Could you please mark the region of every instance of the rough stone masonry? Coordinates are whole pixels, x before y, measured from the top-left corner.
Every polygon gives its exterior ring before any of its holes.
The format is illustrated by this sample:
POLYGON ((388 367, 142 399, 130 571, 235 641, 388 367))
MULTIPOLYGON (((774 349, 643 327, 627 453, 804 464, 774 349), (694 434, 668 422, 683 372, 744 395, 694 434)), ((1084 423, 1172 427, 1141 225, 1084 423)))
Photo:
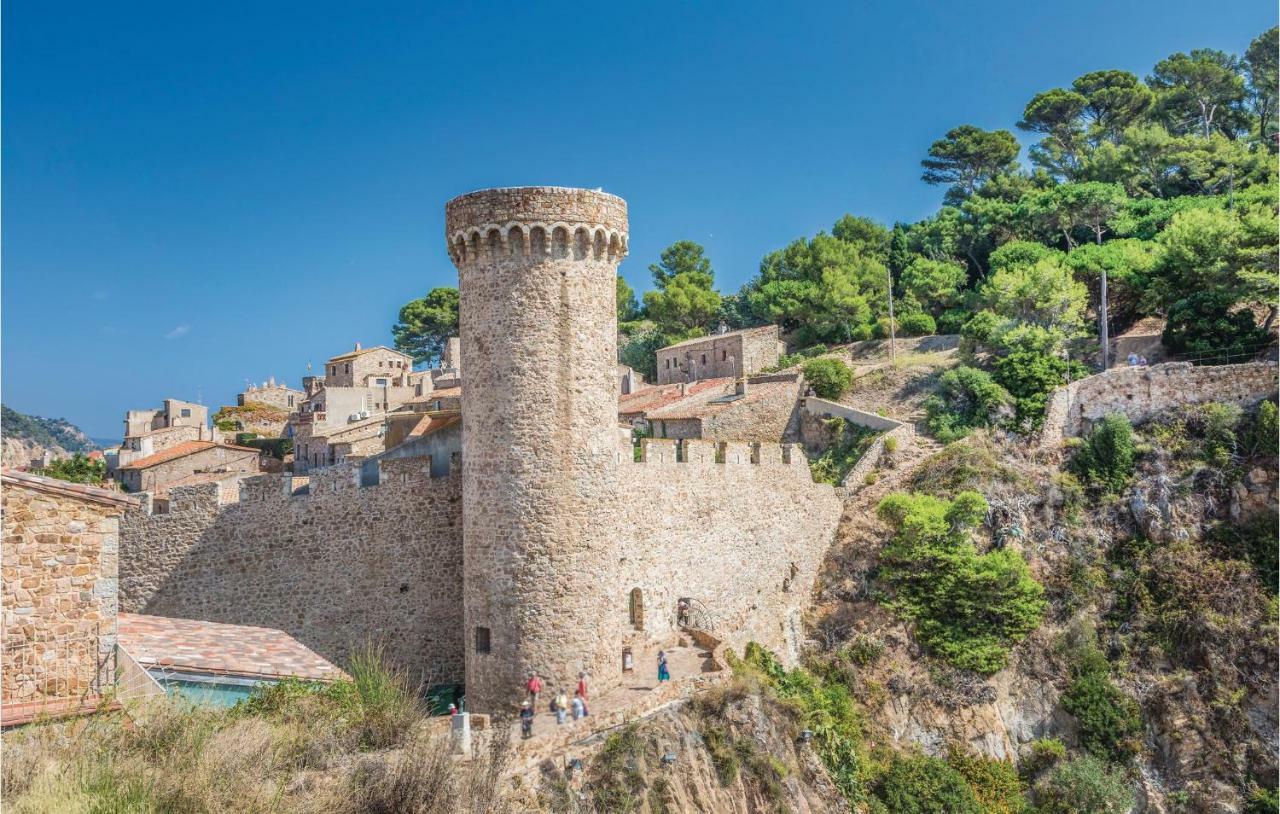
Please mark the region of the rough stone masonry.
MULTIPOLYGON (((459 477, 429 478, 405 472, 361 488, 357 466, 332 467, 296 497, 278 475, 248 479, 239 500, 223 506, 212 492, 174 490, 170 515, 132 514, 121 527, 121 578, 128 610, 282 628, 337 661, 363 640, 396 639, 389 655, 424 675, 452 679, 462 663, 469 709, 496 712, 519 700, 528 671, 537 670, 553 684, 571 685, 579 670, 588 670, 598 691, 619 683, 623 649, 667 641, 677 628, 677 600, 695 599, 721 639, 738 648, 753 638, 794 659, 800 611, 807 605, 819 564, 833 537, 842 507, 831 486, 813 483, 801 451, 788 445, 688 442, 680 456, 673 444, 652 443, 638 464, 617 416, 615 270, 627 253, 627 209, 624 200, 596 190, 534 187, 477 191, 446 205, 448 251, 459 271, 463 403, 460 535, 455 523, 459 477), (404 593, 391 575, 398 570, 411 575, 404 593)), ((393 462, 429 473, 430 464, 393 462)))

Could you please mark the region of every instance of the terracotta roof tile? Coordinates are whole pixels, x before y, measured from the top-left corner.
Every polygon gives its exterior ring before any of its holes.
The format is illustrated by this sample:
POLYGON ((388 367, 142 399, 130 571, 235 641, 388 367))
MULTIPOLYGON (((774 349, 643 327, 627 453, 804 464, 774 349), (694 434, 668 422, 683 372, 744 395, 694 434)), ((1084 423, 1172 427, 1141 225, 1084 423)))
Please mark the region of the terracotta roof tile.
POLYGON ((798 396, 798 389, 794 381, 749 383, 747 395, 729 401, 716 401, 729 393, 708 393, 687 398, 658 409, 648 411, 645 417, 653 419, 682 419, 703 418, 720 412, 755 403, 773 397, 786 398, 788 391, 792 397, 798 396))
POLYGON ((619 398, 618 411, 621 414, 647 413, 688 398, 700 396, 709 397, 707 394, 717 395, 732 391, 734 377, 722 377, 697 381, 689 384, 685 394, 681 393, 681 383, 669 384, 646 387, 619 398))
POLYGON ((307 679, 332 680, 345 676, 339 669, 283 631, 269 628, 119 612, 117 626, 118 642, 143 666, 164 666, 194 671, 204 671, 250 677, 275 678, 290 676, 307 679))
POLYGON ((144 469, 193 454, 217 447, 240 451, 259 453, 259 449, 226 444, 221 444, 210 441, 187 441, 170 448, 122 466, 120 470, 133 470, 144 469))
POLYGON ((122 508, 140 505, 138 499, 119 492, 98 487, 75 483, 13 470, 5 469, 0 474, 0 481, 11 486, 27 487, 35 490, 122 508))

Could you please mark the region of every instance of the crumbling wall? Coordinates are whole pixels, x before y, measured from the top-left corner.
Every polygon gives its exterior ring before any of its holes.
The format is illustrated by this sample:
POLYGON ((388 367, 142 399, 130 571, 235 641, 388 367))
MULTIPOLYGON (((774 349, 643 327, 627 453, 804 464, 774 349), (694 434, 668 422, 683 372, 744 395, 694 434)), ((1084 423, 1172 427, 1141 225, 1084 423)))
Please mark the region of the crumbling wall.
POLYGON ((383 643, 387 657, 429 683, 462 682, 462 522, 460 476, 431 478, 429 457, 383 461, 379 484, 361 487, 359 466, 335 466, 305 478, 271 474, 242 480, 238 500, 227 500, 223 483, 174 488, 168 514, 150 514, 146 506, 123 517, 120 532, 121 610, 229 623, 260 625, 284 630, 324 657, 343 665, 352 651, 369 643, 383 643))
POLYGON ((1135 423, 1175 405, 1209 402, 1223 402, 1248 405, 1277 391, 1277 363, 1261 362, 1216 366, 1196 366, 1183 362, 1162 364, 1150 367, 1116 368, 1080 380, 1055 391, 1047 404, 1041 439, 1042 443, 1053 444, 1068 436, 1079 436, 1094 422, 1111 413, 1122 413, 1135 423))
POLYGON ((691 598, 709 615, 716 636, 740 653, 747 641, 757 641, 793 660, 798 653, 801 611, 807 606, 819 565, 832 542, 842 507, 832 486, 812 482, 807 460, 797 445, 723 443, 689 440, 682 442, 683 460, 679 460, 674 442, 647 438, 644 444, 644 462, 621 464, 622 500, 619 510, 622 545, 618 570, 622 578, 617 600, 601 612, 616 613, 629 624, 630 591, 639 587, 643 600, 642 628, 646 637, 660 639, 677 629, 677 600, 691 598))

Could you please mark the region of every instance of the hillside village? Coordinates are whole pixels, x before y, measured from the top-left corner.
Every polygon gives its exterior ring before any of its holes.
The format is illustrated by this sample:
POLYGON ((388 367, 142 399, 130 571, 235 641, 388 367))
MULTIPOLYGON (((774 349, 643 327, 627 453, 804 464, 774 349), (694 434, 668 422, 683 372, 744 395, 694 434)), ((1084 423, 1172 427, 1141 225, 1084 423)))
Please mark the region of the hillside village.
POLYGON ((855 216, 770 254, 738 294, 720 294, 701 246, 680 240, 649 267, 656 286, 638 301, 618 271, 632 250, 629 202, 604 190, 546 186, 480 189, 444 203, 444 246, 458 281, 427 295, 456 305, 455 319, 417 343, 406 305, 392 343, 331 348, 319 374, 252 384, 217 408, 177 393, 125 413, 119 444, 70 456, 30 455, 3 470, 2 787, 14 811, 712 811, 1247 814, 1276 810, 1280 747, 1276 540, 1280 526, 1280 409, 1274 107, 1247 122, 1241 100, 1229 139, 1159 78, 1109 70, 1034 97, 1018 127, 1040 135, 1030 173, 1015 168, 1011 133, 955 128, 921 162, 948 201, 934 217, 890 228, 855 216), (976 145, 1005 157, 977 169, 955 158, 976 145), (1171 167, 1146 174, 1159 149, 1171 167))

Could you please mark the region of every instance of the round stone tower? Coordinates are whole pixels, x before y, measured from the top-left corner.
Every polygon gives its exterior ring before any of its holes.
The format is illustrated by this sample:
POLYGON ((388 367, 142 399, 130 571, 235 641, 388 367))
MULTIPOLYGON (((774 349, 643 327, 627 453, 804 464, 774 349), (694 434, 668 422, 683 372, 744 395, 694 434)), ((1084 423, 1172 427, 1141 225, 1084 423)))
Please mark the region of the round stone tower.
POLYGON ((590 671, 594 688, 603 689, 618 680, 626 601, 615 584, 619 550, 615 508, 618 498, 616 356, 616 267, 627 252, 627 209, 623 199, 598 191, 552 187, 482 190, 453 199, 445 206, 449 253, 459 272, 463 431, 464 602, 466 693, 471 710, 498 712, 519 701, 529 673, 536 670, 550 687, 573 687, 578 671, 590 671))

